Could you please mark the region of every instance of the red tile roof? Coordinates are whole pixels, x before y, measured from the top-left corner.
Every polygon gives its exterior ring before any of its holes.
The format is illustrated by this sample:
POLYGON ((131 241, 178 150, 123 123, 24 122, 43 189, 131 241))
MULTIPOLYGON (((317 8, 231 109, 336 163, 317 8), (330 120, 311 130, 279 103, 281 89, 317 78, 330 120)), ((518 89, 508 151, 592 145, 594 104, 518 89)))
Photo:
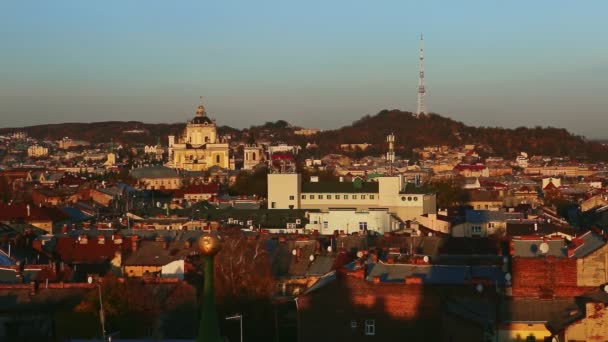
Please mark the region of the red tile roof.
POLYGON ((56 253, 60 256, 61 260, 67 263, 102 263, 113 258, 116 252, 121 250, 122 246, 125 242, 130 243, 127 239, 123 239, 122 244, 117 244, 109 237, 105 237, 104 243, 99 243, 99 238, 88 238, 86 243, 79 242, 78 238, 68 237, 61 237, 57 239, 57 243, 55 249, 56 253))
POLYGON ((219 190, 219 184, 217 183, 208 183, 206 184, 193 184, 189 186, 184 190, 184 194, 217 194, 219 190))
POLYGON ((68 219, 67 215, 57 208, 51 207, 42 207, 30 205, 30 212, 28 216, 27 204, 0 204, 0 221, 14 221, 18 220, 31 221, 51 221, 55 222, 68 219))

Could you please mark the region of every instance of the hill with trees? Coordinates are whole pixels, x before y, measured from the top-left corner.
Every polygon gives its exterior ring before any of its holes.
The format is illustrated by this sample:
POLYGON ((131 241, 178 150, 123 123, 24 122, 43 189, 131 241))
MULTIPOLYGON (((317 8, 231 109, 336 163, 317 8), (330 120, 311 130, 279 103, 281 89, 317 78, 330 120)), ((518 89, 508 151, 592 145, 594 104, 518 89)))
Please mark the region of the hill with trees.
MULTIPOLYGON (((533 155, 565 156, 582 160, 608 160, 608 146, 597 141, 590 141, 581 136, 575 135, 562 128, 536 126, 531 128, 525 127, 511 128, 468 126, 461 122, 432 113, 418 117, 411 113, 397 110, 383 110, 374 116, 367 115, 347 126, 309 136, 295 135, 294 130, 299 129, 282 120, 249 127, 241 130, 226 126, 218 127, 219 135, 229 134, 236 140, 251 142, 258 140, 296 144, 303 147, 308 143, 316 143, 319 150, 315 151, 315 155, 337 152, 341 153, 340 144, 365 143, 373 144, 368 150, 351 152, 353 154, 377 155, 384 152, 386 147, 385 139, 387 134, 394 133, 397 141, 396 151, 398 155, 405 157, 411 156, 413 148, 434 145, 459 146, 465 144, 473 144, 484 146, 487 154, 511 158, 523 151, 533 155)), ((118 143, 140 143, 153 144, 160 138, 165 145, 167 136, 179 134, 185 127, 185 123, 163 124, 150 124, 134 121, 123 122, 111 121, 94 123, 71 123, 31 126, 18 129, 27 132, 30 136, 40 139, 57 140, 67 136, 95 143, 113 140, 118 143)), ((14 128, 0 129, 0 134, 17 130, 14 128)))

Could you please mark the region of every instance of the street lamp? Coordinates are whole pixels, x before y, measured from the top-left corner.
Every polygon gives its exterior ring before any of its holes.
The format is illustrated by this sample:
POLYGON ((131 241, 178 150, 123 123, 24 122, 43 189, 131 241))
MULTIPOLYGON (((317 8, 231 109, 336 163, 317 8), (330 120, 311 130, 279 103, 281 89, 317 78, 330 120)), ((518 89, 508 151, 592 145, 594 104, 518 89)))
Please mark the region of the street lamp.
POLYGON ((243 342, 243 318, 242 314, 235 314, 235 315, 224 318, 227 320, 234 320, 238 319, 240 324, 240 341, 243 342))
MULTIPOLYGON (((102 330, 103 341, 105 342, 106 340, 105 319, 102 297, 101 292, 101 287, 99 282, 96 283, 98 289, 100 308, 100 322, 102 330)), ((87 283, 91 284, 93 283, 93 279, 90 275, 87 279, 87 283)))

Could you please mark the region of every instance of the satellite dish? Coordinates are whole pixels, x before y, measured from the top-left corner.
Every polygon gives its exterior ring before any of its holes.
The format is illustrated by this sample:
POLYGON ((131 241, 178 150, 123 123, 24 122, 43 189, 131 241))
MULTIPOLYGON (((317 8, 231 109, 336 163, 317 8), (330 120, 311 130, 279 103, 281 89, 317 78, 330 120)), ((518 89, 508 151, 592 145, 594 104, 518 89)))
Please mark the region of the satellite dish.
POLYGON ((424 262, 427 263, 429 262, 429 257, 428 256, 424 256, 423 259, 424 262))
POLYGON ((159 202, 157 202, 157 207, 160 208, 161 207, 161 203, 159 202))
POLYGON ((607 294, 608 292, 608 285, 605 285, 603 288, 603 289, 607 294))
POLYGON ((297 252, 296 249, 293 249, 292 251, 292 255, 295 256, 296 256, 297 252))
POLYGON ((544 242, 540 244, 539 249, 541 253, 546 254, 549 250, 549 245, 545 242, 544 242))
POLYGON ((483 292, 484 288, 482 284, 477 284, 476 287, 476 291, 479 293, 483 292))
POLYGON ((315 258, 314 255, 311 254, 309 258, 309 259, 311 262, 314 261, 315 258))
POLYGON ((332 246, 328 246, 327 249, 327 250, 330 254, 332 251, 332 246))
POLYGON ((358 259, 359 258, 363 257, 363 252, 362 251, 358 251, 356 255, 357 255, 358 259))
POLYGON ((504 275, 506 281, 509 282, 511 281, 512 277, 510 273, 506 273, 505 276, 504 275))

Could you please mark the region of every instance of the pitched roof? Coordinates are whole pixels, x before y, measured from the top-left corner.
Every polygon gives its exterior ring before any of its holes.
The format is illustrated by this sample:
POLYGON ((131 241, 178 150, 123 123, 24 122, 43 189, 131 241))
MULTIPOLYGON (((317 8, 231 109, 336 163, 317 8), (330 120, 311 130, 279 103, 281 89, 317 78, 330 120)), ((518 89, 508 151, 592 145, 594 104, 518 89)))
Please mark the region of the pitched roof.
POLYGON ((145 178, 178 178, 180 177, 177 171, 173 169, 165 167, 159 166, 150 167, 138 168, 131 170, 131 176, 138 179, 145 178))
POLYGON ((123 265, 128 266, 139 266, 143 265, 150 266, 163 266, 177 260, 182 259, 196 251, 192 244, 188 249, 184 243, 176 242, 167 243, 166 249, 164 241, 142 241, 136 251, 135 251, 124 260, 123 265))
POLYGON ((594 231, 588 231, 588 232, 579 237, 574 238, 572 241, 572 246, 568 253, 570 257, 576 258, 580 258, 585 257, 606 244, 604 237, 594 231))
POLYGON ((500 322, 528 322, 545 323, 558 317, 565 311, 569 311, 578 308, 574 299, 570 298, 568 299, 555 299, 551 300, 531 299, 516 299, 504 302, 500 307, 499 312, 499 318, 500 322))
POLYGON ((192 184, 187 187, 184 191, 184 194, 217 194, 219 190, 219 184, 215 183, 207 183, 205 184, 192 184))
POLYGON ((381 282, 404 282, 407 277, 420 277, 425 284, 460 285, 474 282, 475 279, 485 279, 493 283, 504 284, 504 274, 499 266, 479 266, 457 265, 426 265, 404 264, 387 264, 380 262, 378 263, 371 263, 367 265, 367 280, 372 281, 375 277, 379 278, 381 282))
POLYGON ((88 238, 86 244, 80 243, 77 238, 69 237, 59 237, 56 242, 55 251, 60 257, 63 262, 70 263, 77 263, 96 264, 103 263, 114 257, 115 253, 121 249, 121 245, 105 239, 105 243, 101 244, 96 238, 88 238))
POLYGON ((55 222, 67 219, 68 218, 60 209, 53 207, 48 207, 30 206, 29 215, 28 212, 27 205, 23 204, 0 204, 0 221, 12 221, 16 220, 35 221, 51 221, 55 222))
POLYGON ((536 234, 545 235, 549 235, 559 233, 568 234, 566 235, 574 236, 577 232, 576 228, 568 226, 561 226, 546 222, 524 221, 519 222, 507 222, 506 233, 507 236, 515 236, 538 235, 536 234))

